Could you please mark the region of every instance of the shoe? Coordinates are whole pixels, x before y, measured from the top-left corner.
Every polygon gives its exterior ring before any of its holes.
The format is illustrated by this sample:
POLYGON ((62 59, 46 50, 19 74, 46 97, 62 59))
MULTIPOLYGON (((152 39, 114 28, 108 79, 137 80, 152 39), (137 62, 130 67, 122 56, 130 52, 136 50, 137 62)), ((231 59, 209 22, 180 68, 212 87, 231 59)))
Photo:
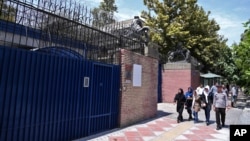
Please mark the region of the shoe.
POLYGON ((221 128, 222 127, 217 127, 216 130, 220 130, 221 128))
POLYGON ((225 127, 225 124, 223 122, 222 127, 225 127))
POLYGON ((177 123, 180 123, 180 120, 177 120, 177 123))
POLYGON ((209 122, 206 122, 207 127, 209 124, 209 122))

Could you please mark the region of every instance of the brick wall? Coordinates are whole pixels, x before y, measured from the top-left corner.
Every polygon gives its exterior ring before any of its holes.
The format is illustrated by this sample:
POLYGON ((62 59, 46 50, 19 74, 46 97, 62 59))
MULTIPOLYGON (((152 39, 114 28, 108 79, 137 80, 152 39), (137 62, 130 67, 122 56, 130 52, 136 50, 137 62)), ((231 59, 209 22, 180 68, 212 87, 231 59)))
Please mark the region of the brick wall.
POLYGON ((121 93, 120 118, 119 122, 121 127, 127 126, 143 120, 151 118, 155 116, 157 112, 157 96, 158 74, 158 60, 153 58, 134 53, 130 51, 122 49, 121 52, 121 63, 122 67, 121 80, 121 93), (141 87, 133 86, 133 64, 141 65, 142 71, 141 80, 141 87))
POLYGON ((181 88, 184 90, 184 94, 190 86, 195 89, 199 85, 200 81, 200 74, 198 70, 193 69, 191 64, 189 63, 169 63, 171 64, 166 64, 162 72, 162 101, 165 102, 173 102, 174 97, 176 93, 177 93, 179 88, 181 88))

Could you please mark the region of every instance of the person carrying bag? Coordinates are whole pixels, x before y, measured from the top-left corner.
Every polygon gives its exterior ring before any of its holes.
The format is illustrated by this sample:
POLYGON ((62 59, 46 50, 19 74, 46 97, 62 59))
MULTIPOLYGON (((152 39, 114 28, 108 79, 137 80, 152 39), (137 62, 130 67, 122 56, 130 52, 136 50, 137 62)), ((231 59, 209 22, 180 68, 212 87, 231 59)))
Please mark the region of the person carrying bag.
POLYGON ((205 86, 204 90, 201 96, 201 106, 203 109, 205 113, 206 125, 208 126, 210 123, 210 115, 211 107, 213 103, 213 92, 209 90, 209 86, 207 86, 209 85, 205 86))
POLYGON ((198 112, 200 111, 201 107, 201 102, 200 97, 197 93, 197 91, 194 91, 193 94, 192 108, 193 112, 194 119, 194 123, 198 123, 199 119, 198 118, 198 112))

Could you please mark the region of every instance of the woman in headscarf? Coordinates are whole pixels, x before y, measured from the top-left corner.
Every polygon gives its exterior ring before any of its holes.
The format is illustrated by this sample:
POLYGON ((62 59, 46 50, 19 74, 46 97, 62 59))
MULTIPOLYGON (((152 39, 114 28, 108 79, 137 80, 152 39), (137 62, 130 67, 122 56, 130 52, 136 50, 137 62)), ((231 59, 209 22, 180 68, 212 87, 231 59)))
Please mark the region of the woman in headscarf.
POLYGON ((192 120, 193 119, 192 116, 192 107, 193 95, 193 91, 191 87, 189 87, 187 92, 185 94, 186 101, 185 104, 186 107, 184 108, 186 108, 189 115, 189 116, 188 120, 192 120))
POLYGON ((179 92, 175 95, 174 102, 177 103, 176 110, 178 113, 177 121, 178 123, 183 121, 183 117, 182 115, 184 107, 184 104, 186 100, 185 97, 183 90, 184 89, 179 88, 178 91, 179 92))
POLYGON ((198 112, 200 111, 201 105, 200 94, 199 96, 197 90, 193 92, 193 96, 192 107, 194 119, 194 123, 198 123, 198 119, 199 121, 198 116, 198 112))
POLYGON ((210 115, 211 107, 213 103, 213 97, 212 93, 211 93, 208 85, 206 86, 205 86, 204 90, 201 96, 201 106, 204 110, 205 111, 206 125, 209 125, 210 123, 210 115))

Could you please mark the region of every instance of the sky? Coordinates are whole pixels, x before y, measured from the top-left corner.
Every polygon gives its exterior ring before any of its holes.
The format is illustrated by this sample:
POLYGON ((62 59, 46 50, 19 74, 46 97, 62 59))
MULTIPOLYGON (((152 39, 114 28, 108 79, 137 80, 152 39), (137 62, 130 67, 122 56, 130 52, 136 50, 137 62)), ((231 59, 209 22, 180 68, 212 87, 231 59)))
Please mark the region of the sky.
MULTIPOLYGON (((216 22, 220 25, 220 29, 218 33, 219 35, 223 35, 224 37, 228 39, 227 45, 230 46, 234 43, 239 43, 241 35, 244 31, 244 27, 243 27, 242 23, 244 23, 250 19, 250 10, 249 6, 250 4, 250 0, 198 0, 198 5, 204 8, 205 11, 210 11, 211 13, 209 17, 211 19, 215 19, 216 22)), ((143 0, 115 0, 116 4, 118 8, 118 12, 119 13, 115 14, 117 20, 119 20, 119 21, 133 18, 136 15, 140 15, 141 11, 146 9, 146 8, 143 3, 143 0)), ((97 7, 102 0, 85 0, 85 3, 90 7, 97 7)))

